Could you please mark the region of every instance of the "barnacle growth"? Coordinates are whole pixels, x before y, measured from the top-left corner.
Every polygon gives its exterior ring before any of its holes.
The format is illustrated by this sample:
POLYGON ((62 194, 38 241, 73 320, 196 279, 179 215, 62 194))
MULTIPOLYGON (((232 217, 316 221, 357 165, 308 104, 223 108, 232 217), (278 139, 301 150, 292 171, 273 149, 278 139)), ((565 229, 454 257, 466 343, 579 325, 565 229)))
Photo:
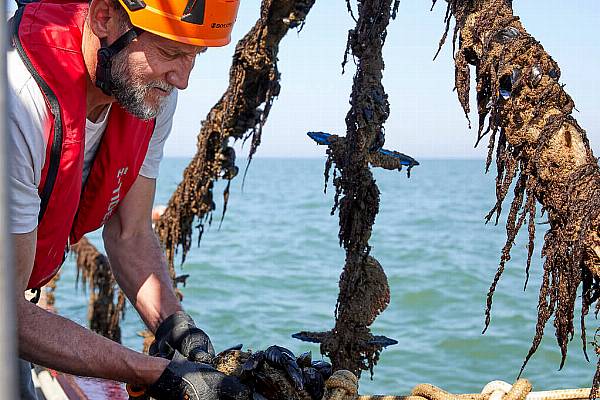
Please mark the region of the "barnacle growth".
MULTIPOLYGON (((206 222, 210 223, 215 205, 213 198, 213 182, 221 177, 230 181, 238 174, 238 168, 235 164, 235 153, 228 140, 251 139, 250 160, 260 144, 262 131, 274 101, 280 90, 280 74, 277 67, 279 43, 290 29, 301 27, 315 0, 262 0, 260 19, 237 45, 230 70, 229 86, 219 101, 210 111, 198 136, 197 153, 185 170, 183 179, 169 201, 167 209, 156 226, 156 230, 165 248, 171 274, 174 279, 174 257, 180 245, 182 252, 182 263, 192 244, 193 222, 197 219, 201 237, 206 222)), ((224 193, 223 216, 226 211, 229 189, 229 183, 224 193)))
POLYGON ((504 200, 512 182, 516 178, 513 200, 507 218, 507 239, 501 254, 500 263, 487 297, 486 330, 489 325, 493 294, 510 256, 511 247, 519 229, 527 223, 529 239, 526 269, 528 275, 534 245, 536 208, 539 203, 549 222, 542 253, 544 258, 543 277, 539 294, 538 317, 532 345, 524 361, 521 372, 540 344, 547 321, 554 315, 555 334, 562 354, 561 368, 565 361, 568 343, 574 335, 574 311, 578 289, 582 287, 580 324, 583 348, 586 350, 585 317, 594 301, 598 307, 600 260, 600 171, 585 134, 572 115, 574 103, 560 82, 560 68, 536 39, 526 32, 519 18, 513 14, 511 0, 450 0, 447 5, 446 34, 453 16, 456 23, 454 30, 456 91, 465 113, 469 113, 470 66, 474 66, 477 83, 478 141, 489 134, 489 148, 486 170, 490 167, 494 150, 496 155, 496 203, 486 218, 498 220, 504 200))

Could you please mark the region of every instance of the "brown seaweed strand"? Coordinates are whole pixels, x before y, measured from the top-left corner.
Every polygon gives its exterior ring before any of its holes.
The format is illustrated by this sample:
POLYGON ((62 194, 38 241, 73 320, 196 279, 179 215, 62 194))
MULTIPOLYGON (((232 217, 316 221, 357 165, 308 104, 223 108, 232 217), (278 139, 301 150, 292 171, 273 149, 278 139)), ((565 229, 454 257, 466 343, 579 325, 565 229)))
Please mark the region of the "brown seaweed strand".
MULTIPOLYGON (((445 42, 446 41, 448 32, 450 27, 451 19, 451 4, 452 3, 448 2, 444 19, 444 23, 446 24, 444 32, 439 42, 438 48, 433 58, 434 62, 437 58, 437 57, 441 51, 445 42)), ((432 6, 431 11, 435 5, 435 0, 434 0, 432 6)), ((454 56, 454 51, 453 54, 454 56)))
POLYGON ((517 221, 517 214, 522 205, 524 196, 524 189, 527 179, 525 175, 521 175, 518 180, 515 186, 514 193, 515 198, 511 205, 511 209, 509 215, 506 225, 507 239, 502 250, 499 267, 495 275, 492 283, 488 292, 485 316, 485 326, 483 330, 484 334, 488 328, 491 318, 491 310, 493 297, 492 295, 495 291, 497 285, 505 269, 505 265, 511 259, 510 252, 517 234, 520 228, 524 224, 526 214, 523 212, 517 221))
MULTIPOLYGON (((591 294, 597 292, 600 267, 600 239, 598 233, 600 225, 600 171, 584 131, 571 116, 575 105, 560 83, 560 68, 537 41, 525 31, 518 17, 513 15, 512 2, 508 0, 450 0, 449 5, 456 22, 455 35, 460 37, 456 66, 456 87, 460 104, 466 109, 467 94, 470 90, 467 67, 462 59, 475 66, 477 83, 477 105, 480 123, 478 138, 500 127, 499 136, 493 135, 490 141, 490 155, 497 139, 497 201, 492 211, 498 213, 505 196, 506 184, 511 182, 510 166, 516 165, 515 176, 526 176, 524 213, 529 214, 528 230, 529 234, 528 258, 526 270, 528 275, 535 234, 535 203, 540 202, 543 212, 547 213, 549 225, 542 250, 544 260, 543 277, 539 294, 536 332, 530 349, 524 361, 523 368, 539 346, 548 320, 554 315, 555 333, 562 357, 561 366, 565 363, 568 343, 573 335, 574 308, 579 286, 583 285, 588 295, 582 296, 581 327, 585 331, 584 318, 594 300, 599 310, 598 297, 591 294)), ((522 207, 511 207, 507 221, 507 242, 516 235, 518 225, 510 225, 522 207)), ((495 286, 492 284, 488 298, 488 314, 495 286)), ((519 194, 514 201, 524 201, 519 194)), ((504 252, 501 259, 507 258, 504 252)))
POLYGON ((197 153, 184 172, 183 178, 169 201, 167 209, 156 226, 156 230, 165 248, 171 276, 175 278, 174 259, 180 246, 182 264, 191 247, 195 219, 201 234, 206 222, 210 223, 215 204, 213 200, 213 181, 222 178, 230 180, 236 176, 238 168, 235 164, 235 152, 229 145, 230 137, 235 140, 252 138, 250 159, 259 145, 262 131, 275 97, 279 95, 279 73, 277 69, 277 58, 280 42, 289 30, 300 26, 316 0, 263 0, 261 7, 261 16, 252 29, 237 44, 229 74, 229 86, 219 101, 209 112, 198 135, 197 153))
POLYGON ((121 343, 120 319, 124 317, 125 309, 125 297, 122 291, 118 288, 110 267, 108 258, 97 250, 84 236, 77 244, 72 246, 71 249, 77 257, 76 263, 77 267, 77 281, 81 280, 83 286, 88 285, 90 294, 88 309, 88 318, 90 329, 116 342, 121 343))
MULTIPOLYGON (((525 274, 526 274, 523 290, 526 290, 529 279, 531 263, 534 249, 535 247, 535 227, 536 205, 536 200, 533 191, 534 184, 530 183, 530 185, 528 186, 526 195, 527 199, 525 208, 524 212, 529 215, 528 224, 528 243, 527 248, 528 252, 527 257, 525 274)), ((531 176, 529 180, 534 180, 531 176)))

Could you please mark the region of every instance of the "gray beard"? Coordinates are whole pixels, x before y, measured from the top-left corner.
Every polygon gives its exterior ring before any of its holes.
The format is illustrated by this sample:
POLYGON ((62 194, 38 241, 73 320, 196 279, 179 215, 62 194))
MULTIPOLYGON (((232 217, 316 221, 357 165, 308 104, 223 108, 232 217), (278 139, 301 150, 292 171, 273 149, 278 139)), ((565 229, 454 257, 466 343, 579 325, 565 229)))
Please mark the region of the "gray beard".
POLYGON ((165 82, 161 81, 146 83, 140 82, 136 74, 132 73, 127 63, 128 52, 124 51, 113 57, 111 70, 113 95, 119 104, 128 112, 138 118, 144 120, 149 120, 155 118, 164 107, 166 96, 160 100, 156 106, 149 105, 146 101, 146 97, 149 91, 156 86, 171 93, 173 87, 165 82))

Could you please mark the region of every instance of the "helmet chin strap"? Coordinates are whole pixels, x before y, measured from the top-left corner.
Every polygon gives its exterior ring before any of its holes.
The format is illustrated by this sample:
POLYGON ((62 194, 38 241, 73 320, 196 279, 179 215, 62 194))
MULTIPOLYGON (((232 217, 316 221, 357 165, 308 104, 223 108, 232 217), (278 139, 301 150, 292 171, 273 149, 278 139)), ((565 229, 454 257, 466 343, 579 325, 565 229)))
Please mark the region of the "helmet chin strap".
POLYGON ((101 46, 98 50, 97 55, 96 80, 95 84, 108 96, 113 96, 113 81, 111 72, 112 66, 112 58, 121 51, 143 32, 143 30, 137 27, 133 27, 118 38, 115 42, 108 46, 105 38, 100 39, 101 46))

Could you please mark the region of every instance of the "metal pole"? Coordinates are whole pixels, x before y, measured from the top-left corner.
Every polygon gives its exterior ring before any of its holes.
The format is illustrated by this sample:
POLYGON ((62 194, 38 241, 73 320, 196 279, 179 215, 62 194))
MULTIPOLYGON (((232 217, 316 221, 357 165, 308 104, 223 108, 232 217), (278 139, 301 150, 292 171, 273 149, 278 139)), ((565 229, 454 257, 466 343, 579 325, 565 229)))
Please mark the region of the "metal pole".
POLYGON ((6 131, 7 105, 6 95, 7 85, 6 64, 7 36, 6 9, 7 5, 5 0, 0 0, 0 53, 3 57, 0 57, 0 326, 3 326, 0 330, 0 399, 18 399, 16 348, 16 329, 14 283, 14 266, 12 262, 12 251, 11 238, 8 233, 7 202, 7 182, 5 173, 7 165, 6 131))

